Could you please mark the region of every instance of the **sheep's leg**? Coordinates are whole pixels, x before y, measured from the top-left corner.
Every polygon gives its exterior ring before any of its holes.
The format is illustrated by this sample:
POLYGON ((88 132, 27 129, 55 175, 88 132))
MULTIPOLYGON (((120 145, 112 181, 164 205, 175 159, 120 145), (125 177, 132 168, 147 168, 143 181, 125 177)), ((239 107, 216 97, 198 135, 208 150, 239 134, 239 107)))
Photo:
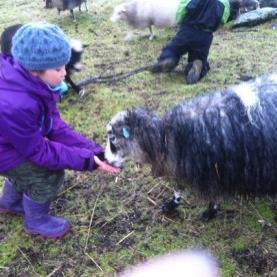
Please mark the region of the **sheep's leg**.
POLYGON ((174 194, 173 198, 169 201, 165 202, 162 207, 162 212, 166 214, 173 212, 180 204, 181 200, 181 193, 177 191, 178 192, 174 192, 174 194))
POLYGON ((131 41, 132 40, 134 35, 133 36, 133 31, 131 30, 129 31, 128 32, 126 36, 125 35, 124 41, 131 41))
POLYGON ((154 36, 152 28, 152 25, 151 25, 147 28, 149 28, 150 34, 149 40, 153 40, 154 36))
POLYGON ((75 20, 75 18, 73 9, 70 9, 70 13, 73 20, 74 22, 75 20))
POLYGON ((204 221, 208 221, 216 217, 217 214, 220 208, 220 205, 219 204, 214 202, 210 202, 207 210, 204 211, 201 218, 204 221))
POLYGON ((65 79, 67 83, 68 82, 71 86, 71 87, 76 93, 80 93, 82 90, 82 88, 75 84, 72 80, 69 75, 66 75, 65 79))
POLYGON ((87 1, 84 2, 86 10, 88 13, 87 2, 87 1))
POLYGON ((48 9, 50 9, 52 6, 52 4, 51 0, 47 0, 45 1, 46 3, 45 8, 48 9))

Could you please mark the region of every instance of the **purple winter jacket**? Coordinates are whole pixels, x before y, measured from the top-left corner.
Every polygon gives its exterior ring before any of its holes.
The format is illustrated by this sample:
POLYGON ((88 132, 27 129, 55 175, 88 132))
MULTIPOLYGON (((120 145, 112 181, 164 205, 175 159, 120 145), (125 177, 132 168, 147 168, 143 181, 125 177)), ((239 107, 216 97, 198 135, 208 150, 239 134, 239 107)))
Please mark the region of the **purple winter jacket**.
POLYGON ((82 171, 95 169, 94 156, 103 152, 102 147, 87 139, 70 128, 61 118, 56 106, 59 96, 50 90, 47 85, 38 78, 33 76, 16 62, 11 56, 5 55, 0 55, 0 173, 6 172, 27 161, 35 165, 48 168, 52 170, 67 169, 82 171))

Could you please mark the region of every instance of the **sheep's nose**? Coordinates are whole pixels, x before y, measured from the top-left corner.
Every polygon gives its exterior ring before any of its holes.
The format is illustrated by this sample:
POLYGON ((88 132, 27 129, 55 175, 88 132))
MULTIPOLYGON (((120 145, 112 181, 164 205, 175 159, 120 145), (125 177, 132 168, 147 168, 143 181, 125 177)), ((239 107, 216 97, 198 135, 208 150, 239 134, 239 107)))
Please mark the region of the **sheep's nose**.
POLYGON ((113 15, 110 17, 110 21, 112 22, 116 22, 118 20, 117 16, 113 15))
POLYGON ((123 169, 123 165, 118 165, 117 162, 107 162, 112 166, 118 168, 123 169))
POLYGON ((83 69, 83 65, 81 63, 78 63, 74 64, 74 70, 79 72, 80 71, 83 69))

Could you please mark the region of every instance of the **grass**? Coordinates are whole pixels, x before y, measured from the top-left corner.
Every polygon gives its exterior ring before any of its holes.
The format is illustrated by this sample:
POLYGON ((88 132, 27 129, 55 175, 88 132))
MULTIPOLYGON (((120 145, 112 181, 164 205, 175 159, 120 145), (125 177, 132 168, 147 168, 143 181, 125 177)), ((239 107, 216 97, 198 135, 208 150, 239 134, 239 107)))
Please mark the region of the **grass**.
MULTIPOLYGON (((26 235, 22 227, 22 219, 8 216, 1 216, 0 233, 0 276, 9 276, 112 276, 130 266, 151 257, 173 251, 192 247, 209 249, 218 259, 223 276, 276 276, 277 261, 276 236, 276 199, 267 198, 250 200, 234 199, 224 202, 222 210, 217 218, 206 224, 198 219, 207 205, 195 195, 187 194, 181 207, 175 217, 169 218, 162 215, 159 208, 165 198, 171 196, 174 184, 162 178, 153 178, 148 167, 130 162, 117 177, 96 172, 82 174, 75 172, 67 171, 63 190, 52 206, 52 213, 69 218, 74 230, 62 240, 54 241, 26 235)), ((60 105, 63 118, 79 131, 100 143, 105 144, 105 125, 116 112, 134 106, 146 106, 162 114, 166 109, 182 100, 208 91, 221 89, 240 82, 240 78, 245 75, 254 76, 275 71, 277 61, 276 52, 277 32, 272 27, 272 21, 256 27, 231 31, 228 26, 220 30, 214 35, 214 39, 210 52, 211 72, 197 85, 188 86, 184 84, 184 76, 175 73, 156 75, 141 73, 120 82, 108 85, 90 85, 86 87, 87 94, 81 100, 73 93, 66 96, 60 105)), ((0 18, 0 31, 10 24, 45 20, 57 24, 71 37, 78 38, 89 45, 83 57, 85 68, 83 72, 74 76, 75 81, 100 74, 127 71, 155 60, 163 46, 174 34, 173 30, 155 30, 158 38, 151 42, 146 38, 147 30, 140 32, 135 40, 129 43, 122 42, 127 30, 126 26, 112 23, 108 20, 114 5, 120 1, 95 0, 88 3, 89 12, 79 13, 76 8, 76 22, 72 22, 68 12, 63 12, 59 18, 56 10, 44 10, 45 3, 40 0, 28 1, 24 0, 12 1, 1 0, 0 9, 5 15, 0 18)), ((187 62, 184 57, 179 69, 187 62)))

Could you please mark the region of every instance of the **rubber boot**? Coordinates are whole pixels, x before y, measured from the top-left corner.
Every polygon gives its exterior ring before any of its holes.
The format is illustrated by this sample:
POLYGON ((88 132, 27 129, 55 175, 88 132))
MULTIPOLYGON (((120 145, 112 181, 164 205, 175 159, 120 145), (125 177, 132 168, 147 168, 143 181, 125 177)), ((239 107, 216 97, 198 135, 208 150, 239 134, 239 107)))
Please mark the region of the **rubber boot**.
POLYGON ((3 188, 2 195, 0 198, 0 213, 10 213, 18 215, 23 215, 24 211, 22 203, 22 194, 17 192, 13 184, 6 177, 4 183, 3 188))
POLYGON ((198 59, 193 61, 192 66, 188 72, 186 80, 187 84, 193 84, 197 83, 200 79, 201 78, 201 74, 203 66, 203 62, 200 60, 198 59))
POLYGON ((40 235, 44 237, 55 239, 61 238, 69 232, 71 228, 69 221, 63 218, 59 217, 52 216, 48 214, 50 205, 50 203, 38 203, 34 201, 26 195, 24 193, 23 198, 23 205, 25 213, 24 222, 24 228, 27 233, 31 235, 40 235))

